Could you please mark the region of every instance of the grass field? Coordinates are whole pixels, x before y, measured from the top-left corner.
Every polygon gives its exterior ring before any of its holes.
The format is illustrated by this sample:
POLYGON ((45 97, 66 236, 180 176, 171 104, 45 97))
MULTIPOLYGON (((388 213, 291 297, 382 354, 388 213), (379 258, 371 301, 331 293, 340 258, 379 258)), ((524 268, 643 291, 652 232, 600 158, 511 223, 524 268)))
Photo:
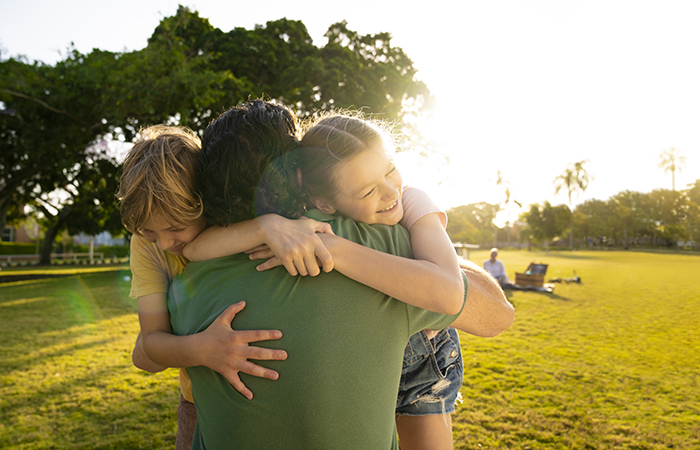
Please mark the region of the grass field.
MULTIPOLYGON (((499 337, 484 340, 461 334, 465 369, 463 399, 454 416, 455 449, 700 449, 700 387, 698 381, 700 362, 700 292, 697 288, 700 271, 700 255, 638 252, 500 252, 511 277, 532 261, 549 263, 547 278, 580 275, 582 284, 557 284, 553 294, 514 291, 507 293, 516 310, 516 323, 499 337)), ((131 367, 130 352, 138 327, 134 301, 128 298, 127 270, 72 274, 61 278, 0 284, 0 448, 43 449, 151 449, 174 448, 176 403, 178 396, 176 371, 171 370, 153 376, 131 367)), ((479 262, 487 257, 485 252, 472 252, 472 259, 479 262)))

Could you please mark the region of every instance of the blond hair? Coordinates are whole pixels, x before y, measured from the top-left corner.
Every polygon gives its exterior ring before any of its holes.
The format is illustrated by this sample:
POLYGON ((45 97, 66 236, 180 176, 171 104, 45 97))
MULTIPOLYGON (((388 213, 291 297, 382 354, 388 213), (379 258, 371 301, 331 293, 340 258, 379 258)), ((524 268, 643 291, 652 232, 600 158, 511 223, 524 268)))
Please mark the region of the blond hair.
POLYGON ((194 224, 204 216, 201 198, 196 188, 196 169, 201 146, 200 138, 190 128, 156 125, 141 130, 139 139, 126 156, 123 166, 118 197, 124 227, 133 233, 139 232, 140 227, 154 215, 160 213, 169 224, 178 223, 187 226, 194 224))

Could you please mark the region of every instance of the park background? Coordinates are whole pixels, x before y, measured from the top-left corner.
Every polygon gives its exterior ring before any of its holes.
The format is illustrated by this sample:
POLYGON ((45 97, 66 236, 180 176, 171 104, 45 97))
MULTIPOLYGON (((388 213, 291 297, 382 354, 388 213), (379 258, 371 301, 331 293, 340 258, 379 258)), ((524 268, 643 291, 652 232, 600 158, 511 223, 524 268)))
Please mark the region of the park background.
MULTIPOLYGON (((549 277, 582 276, 583 284, 557 286, 554 294, 516 293, 510 296, 518 311, 516 326, 493 341, 465 339, 465 351, 483 353, 468 370, 494 361, 474 383, 464 382, 469 401, 460 410, 456 438, 463 448, 679 448, 698 439, 695 360, 687 351, 699 342, 689 325, 697 322, 697 295, 689 282, 697 278, 698 184, 698 67, 692 62, 700 44, 695 2, 463 2, 437 2, 428 10, 416 2, 361 2, 331 11, 320 2, 268 3, 262 16, 259 8, 207 2, 183 8, 172 2, 102 4, 79 2, 3 3, 0 19, 0 185, 0 218, 5 237, 26 233, 33 244, 2 244, 0 254, 41 253, 41 263, 61 263, 59 269, 35 269, 15 254, 1 262, 4 274, 69 270, 71 277, 45 281, 20 281, 0 287, 3 310, 2 446, 26 448, 168 447, 173 429, 161 427, 170 412, 172 375, 147 376, 128 367, 128 350, 135 320, 133 305, 124 295, 124 269, 86 276, 73 256, 87 249, 73 242, 72 235, 122 234, 114 199, 121 158, 141 126, 168 121, 201 130, 217 111, 261 94, 293 106, 302 117, 335 107, 352 107, 394 122, 408 144, 397 158, 407 181, 428 191, 449 214, 452 240, 486 247, 500 245, 511 276, 533 261, 550 263, 549 277), (76 387, 107 373, 90 363, 114 368, 120 375, 108 379, 107 409, 128 398, 136 401, 120 416, 99 412, 101 399, 89 393, 83 402, 73 399, 76 387), (582 388, 594 406, 561 413, 582 388), (562 305, 570 305, 593 321, 576 328, 562 305), (119 316, 119 338, 97 332, 119 316), (522 363, 545 358, 553 354, 550 368, 522 363), (525 364, 526 369, 515 384, 502 383, 525 364), (500 416, 495 407, 509 405, 514 396, 520 398, 500 416), (607 317, 606 332, 596 331, 601 315, 607 317), (63 323, 42 324, 55 312, 63 323), (55 366, 66 367, 70 382, 55 383, 66 371, 55 366), (149 411, 138 401, 142 394, 151 400, 149 411), (576 253, 546 251, 550 248, 577 249, 576 253), (106 424, 114 429, 102 444, 106 424), (536 374, 540 369, 551 378, 545 382, 536 374), (146 387, 140 394, 125 385, 146 387), (77 431, 70 438, 58 428, 77 431), (31 384, 22 379, 40 373, 31 384), (143 441, 146 430, 156 441, 143 441), (508 352, 529 351, 515 358, 508 352), (47 315, 34 315, 36 305, 47 315)), ((124 261, 125 245, 96 248, 107 260, 124 261)), ((487 255, 473 251, 472 258, 479 263, 487 255)))

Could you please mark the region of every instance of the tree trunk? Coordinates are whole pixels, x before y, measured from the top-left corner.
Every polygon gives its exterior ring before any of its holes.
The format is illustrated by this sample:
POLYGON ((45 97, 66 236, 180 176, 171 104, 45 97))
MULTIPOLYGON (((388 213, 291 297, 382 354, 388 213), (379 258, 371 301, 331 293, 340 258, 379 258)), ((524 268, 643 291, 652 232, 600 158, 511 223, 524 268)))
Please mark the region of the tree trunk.
POLYGON ((570 231, 570 248, 573 252, 574 249, 574 245, 573 230, 573 225, 572 223, 572 227, 570 231))
POLYGON ((6 221, 6 216, 9 205, 9 198, 4 198, 0 199, 0 232, 5 229, 6 221))
MULTIPOLYGON (((41 247, 39 265, 51 265, 51 250, 56 237, 63 228, 67 217, 71 214, 73 207, 71 206, 66 206, 61 209, 57 215, 52 218, 55 220, 54 224, 49 226, 45 234, 44 240, 41 247)), ((47 211, 44 212, 46 216, 47 211)))
POLYGON ((40 255, 39 265, 51 265, 51 253, 54 241, 59 232, 58 224, 55 226, 51 226, 46 230, 44 239, 41 246, 40 255))

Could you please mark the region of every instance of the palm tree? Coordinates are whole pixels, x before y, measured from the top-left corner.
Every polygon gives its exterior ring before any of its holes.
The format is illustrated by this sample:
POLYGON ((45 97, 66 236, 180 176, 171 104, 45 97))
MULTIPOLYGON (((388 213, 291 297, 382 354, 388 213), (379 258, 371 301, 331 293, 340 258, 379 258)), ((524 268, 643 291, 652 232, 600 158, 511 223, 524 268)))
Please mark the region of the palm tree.
POLYGON ((664 169, 665 173, 672 172, 672 186, 674 192, 675 190, 675 171, 681 172, 683 167, 686 163, 686 158, 683 154, 683 151, 672 147, 660 153, 660 161, 658 167, 664 169))
POLYGON ((555 178, 554 182, 556 195, 560 190, 565 189, 567 191, 569 207, 572 214, 572 223, 570 235, 570 246, 573 251, 573 215, 572 198, 573 194, 579 195, 577 194, 585 192, 592 177, 583 167, 584 164, 588 162, 588 160, 583 160, 569 165, 562 174, 555 178))
MULTIPOLYGON (((503 199, 500 205, 502 209, 506 211, 508 215, 506 221, 505 227, 507 236, 506 245, 508 248, 510 244, 510 204, 515 203, 518 207, 522 207, 521 203, 514 199, 511 189, 511 183, 505 179, 500 169, 497 173, 497 177, 495 181, 496 185, 503 188, 503 199)), ((494 223, 494 246, 497 246, 496 241, 496 227, 494 223)))

